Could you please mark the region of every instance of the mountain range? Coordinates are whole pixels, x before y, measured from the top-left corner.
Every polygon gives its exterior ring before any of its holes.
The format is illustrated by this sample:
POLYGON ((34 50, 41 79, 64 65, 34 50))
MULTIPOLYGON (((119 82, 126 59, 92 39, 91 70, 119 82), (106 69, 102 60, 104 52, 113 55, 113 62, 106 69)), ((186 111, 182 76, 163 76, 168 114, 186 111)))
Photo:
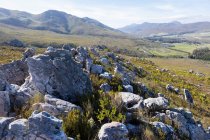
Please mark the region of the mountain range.
POLYGON ((96 20, 88 18, 89 17, 81 18, 77 17, 66 13, 64 12, 53 10, 49 10, 40 14, 36 14, 36 15, 25 12, 14 10, 10 10, 2 8, 0 8, 0 23, 3 24, 18 27, 37 30, 45 30, 52 31, 58 33, 64 34, 81 35, 92 35, 101 36, 114 35, 118 36, 123 34, 123 33, 117 30, 107 26, 103 24, 96 20))
POLYGON ((60 11, 54 10, 49 10, 44 12, 40 14, 33 14, 26 12, 14 10, 10 10, 2 8, 0 8, 0 36, 8 36, 8 32, 4 32, 12 29, 11 27, 16 29, 19 32, 23 30, 47 31, 54 32, 60 34, 70 35, 87 36, 107 37, 114 38, 130 38, 130 35, 141 37, 155 36, 172 35, 178 35, 182 34, 202 32, 206 32, 210 31, 210 22, 200 22, 184 24, 177 21, 168 23, 150 23, 146 22, 141 24, 134 24, 130 25, 117 29, 115 29, 105 25, 97 20, 86 17, 82 18, 60 11))
POLYGON ((190 33, 203 32, 205 32, 210 31, 210 22, 199 22, 193 23, 183 24, 177 21, 173 22, 167 23, 150 23, 146 22, 141 24, 135 24, 129 25, 118 29, 121 30, 123 32, 128 33, 134 35, 146 37, 144 36, 164 35, 173 35, 190 33))

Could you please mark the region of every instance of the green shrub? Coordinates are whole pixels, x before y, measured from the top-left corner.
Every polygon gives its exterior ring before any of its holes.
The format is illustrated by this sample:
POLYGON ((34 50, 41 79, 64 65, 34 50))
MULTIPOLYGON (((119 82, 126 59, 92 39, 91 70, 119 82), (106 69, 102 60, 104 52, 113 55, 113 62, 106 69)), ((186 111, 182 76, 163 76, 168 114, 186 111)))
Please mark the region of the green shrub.
POLYGON ((103 122, 113 122, 111 121, 123 122, 125 120, 125 116, 117 110, 116 104, 115 106, 111 101, 111 97, 107 95, 105 95, 99 100, 100 104, 100 108, 97 113, 97 117, 98 121, 103 122))
POLYGON ((77 110, 72 110, 74 111, 69 112, 67 116, 63 118, 63 125, 62 127, 64 131, 67 135, 67 136, 75 138, 77 140, 81 140, 85 139, 88 140, 92 139, 93 135, 96 133, 94 128, 95 124, 94 120, 92 118, 90 119, 84 114, 77 110))

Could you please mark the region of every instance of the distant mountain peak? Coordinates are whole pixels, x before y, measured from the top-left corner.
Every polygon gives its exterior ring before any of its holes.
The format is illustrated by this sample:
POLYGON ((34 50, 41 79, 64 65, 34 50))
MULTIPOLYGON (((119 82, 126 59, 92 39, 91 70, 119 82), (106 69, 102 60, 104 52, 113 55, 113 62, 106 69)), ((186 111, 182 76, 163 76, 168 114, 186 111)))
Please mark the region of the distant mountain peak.
POLYGON ((96 20, 92 19, 88 17, 80 18, 64 12, 63 11, 53 10, 49 10, 44 12, 40 14, 35 15, 20 11, 3 9, 0 8, 0 23, 12 26, 19 27, 20 27, 37 30, 45 30, 66 34, 75 34, 82 35, 80 34, 89 35, 104 35, 102 36, 109 35, 115 35, 119 36, 120 35, 124 35, 123 33, 119 31, 109 27, 96 20))
POLYGON ((126 33, 128 33, 139 36, 148 36, 162 34, 170 35, 171 34, 182 34, 192 32, 201 32, 210 31, 210 22, 198 22, 194 23, 182 24, 181 22, 177 21, 172 21, 174 22, 164 23, 151 23, 145 22, 141 24, 132 24, 119 29, 120 30, 126 33))

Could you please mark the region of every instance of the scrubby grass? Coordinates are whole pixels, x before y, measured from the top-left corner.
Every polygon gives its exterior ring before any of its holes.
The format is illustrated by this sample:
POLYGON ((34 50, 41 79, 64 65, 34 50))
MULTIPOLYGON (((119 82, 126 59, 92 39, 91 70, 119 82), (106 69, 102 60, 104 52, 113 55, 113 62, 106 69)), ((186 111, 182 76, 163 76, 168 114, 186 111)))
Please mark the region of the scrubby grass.
MULTIPOLYGON (((139 66, 143 67, 144 70, 148 72, 148 74, 143 78, 138 78, 137 81, 140 81, 146 85, 155 93, 162 93, 169 99, 171 108, 172 107, 179 107, 190 108, 196 119, 201 121, 205 127, 209 126, 210 124, 210 110, 209 112, 210 104, 210 100, 209 91, 210 93, 209 85, 204 82, 208 79, 205 77, 199 77, 195 75, 190 74, 189 72, 170 69, 170 66, 166 67, 171 71, 167 72, 162 72, 156 69, 160 68, 166 68, 164 67, 160 67, 164 65, 163 64, 160 66, 156 65, 151 61, 144 59, 132 58, 128 57, 130 58, 125 58, 131 61, 135 66, 139 66), (183 98, 183 90, 181 90, 180 94, 170 93, 172 92, 167 91, 165 87, 166 87, 167 84, 171 84, 175 87, 182 89, 186 88, 190 91, 193 97, 195 104, 193 107, 190 107, 183 98), (198 86, 200 84, 203 86, 198 86)), ((172 60, 168 62, 168 63, 172 63, 172 60)), ((177 66, 172 66, 171 68, 175 67, 179 67, 177 66)), ((181 67, 181 62, 180 65, 181 67)), ((172 65, 174 64, 169 64, 172 65)), ((183 63, 182 66, 183 68, 183 63)))
POLYGON ((187 72, 191 69, 195 71, 196 72, 200 72, 206 74, 207 77, 210 77, 210 61, 206 61, 190 59, 186 59, 172 58, 148 58, 148 60, 151 60, 153 62, 158 66, 162 68, 166 68, 172 70, 179 71, 183 71, 187 72))
MULTIPOLYGON (((21 48, 8 46, 0 46, 0 64, 5 64, 13 61, 14 60, 18 60, 22 58, 22 54, 25 50, 25 48, 21 48)), ((45 49, 43 48, 36 48, 36 53, 38 54, 43 53, 45 49)))

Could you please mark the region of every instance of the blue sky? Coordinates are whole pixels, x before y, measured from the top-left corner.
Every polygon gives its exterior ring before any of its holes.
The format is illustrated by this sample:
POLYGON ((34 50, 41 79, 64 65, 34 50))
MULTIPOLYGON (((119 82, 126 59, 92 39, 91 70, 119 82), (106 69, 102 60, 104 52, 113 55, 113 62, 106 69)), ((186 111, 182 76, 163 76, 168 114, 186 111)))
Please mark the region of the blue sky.
POLYGON ((83 17, 89 17, 98 20, 107 25, 116 28, 124 26, 130 24, 134 23, 153 22, 158 22, 156 23, 165 22, 169 22, 178 20, 179 21, 186 23, 200 21, 210 21, 210 0, 32 0, 0 0, 0 7, 9 9, 26 11, 34 14, 38 14, 42 12, 47 10, 52 9, 63 11, 76 16, 83 17))

